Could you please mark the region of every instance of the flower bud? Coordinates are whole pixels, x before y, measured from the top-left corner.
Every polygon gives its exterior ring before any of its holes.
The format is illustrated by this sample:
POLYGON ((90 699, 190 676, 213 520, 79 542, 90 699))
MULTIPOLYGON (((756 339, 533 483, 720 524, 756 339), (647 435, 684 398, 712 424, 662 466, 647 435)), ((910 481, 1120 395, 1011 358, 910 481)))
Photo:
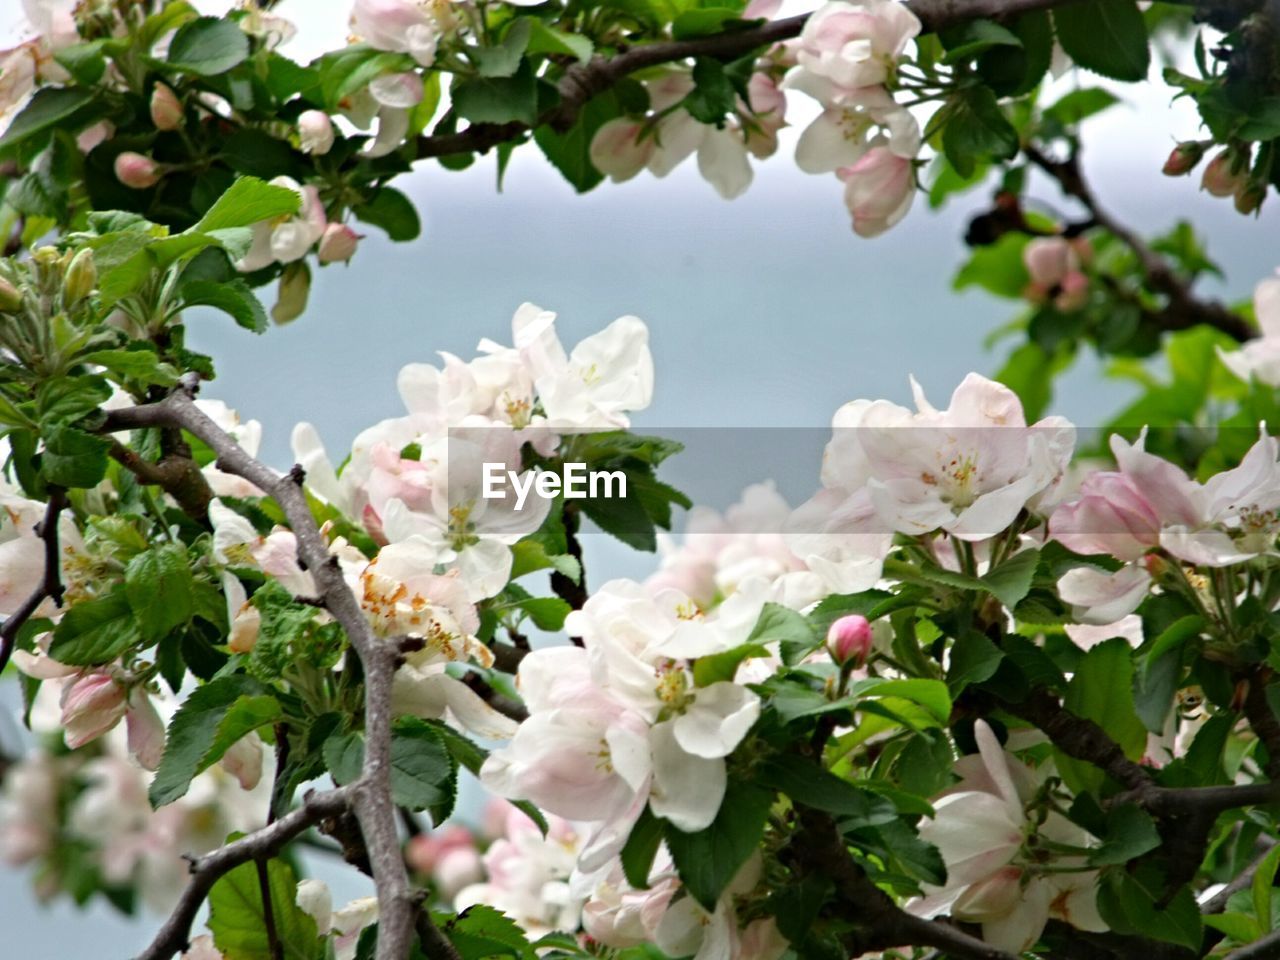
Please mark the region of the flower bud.
POLYGON ((125 689, 106 673, 93 673, 70 682, 64 687, 61 703, 62 708, 61 719, 66 747, 74 750, 90 742, 108 731, 122 719, 127 710, 125 689))
POLYGON ((66 272, 63 285, 64 299, 67 305, 74 304, 90 294, 96 285, 97 273, 92 249, 86 248, 78 252, 72 260, 66 272))
POLYGON ((23 301, 22 293, 11 283, 7 280, 0 278, 0 312, 7 313, 13 313, 20 309, 23 301))
POLYGON ((1061 312, 1073 312, 1083 307, 1088 302, 1089 281, 1086 275, 1077 270, 1071 270, 1061 281, 1059 294, 1055 299, 1055 305, 1061 312))
POLYGON ((321 264, 340 261, 346 263, 354 254, 361 236, 344 224, 333 222, 326 227, 319 243, 318 252, 318 259, 321 264))
POLYGON ((114 165, 114 172, 121 183, 132 189, 146 189, 155 185, 161 179, 161 171, 159 165, 149 157, 132 151, 126 151, 117 156, 114 165))
POLYGON ((279 282, 277 300, 271 311, 272 320, 280 326, 293 321, 304 312, 308 299, 311 279, 309 269, 304 262, 295 262, 288 265, 282 274, 279 282))
POLYGON ((332 122, 327 114, 318 110, 308 110, 299 115, 297 122, 301 152, 319 156, 327 153, 331 148, 335 140, 332 122))
POLYGON ((150 103, 150 114, 153 125, 160 131, 169 131, 177 129, 182 123, 184 112, 181 104, 173 90, 165 84, 157 83, 153 91, 150 103))
POLYGON ((295 902, 300 909, 314 919, 318 930, 326 934, 332 929, 332 920, 333 908, 331 892, 324 882, 316 879, 306 879, 299 882, 296 889, 295 902))
POLYGON ((1204 155, 1206 147, 1204 143, 1197 141, 1179 142, 1170 154, 1163 167, 1162 172, 1168 176, 1179 176, 1189 174, 1199 163, 1204 155))
POLYGON ((844 666, 849 664, 860 665, 865 662, 872 648, 872 633, 869 621, 863 615, 851 614, 842 617, 833 622, 827 634, 827 647, 830 654, 837 664, 844 666))
POLYGON ((1253 181, 1248 181, 1239 188, 1234 195, 1234 208, 1241 214, 1246 215, 1255 213, 1259 210, 1266 198, 1267 189, 1266 184, 1253 181))
POLYGON ((1232 150, 1226 149, 1217 154, 1204 170, 1201 183, 1202 189, 1217 197, 1233 196, 1246 182, 1247 174, 1244 163, 1239 162, 1232 150))

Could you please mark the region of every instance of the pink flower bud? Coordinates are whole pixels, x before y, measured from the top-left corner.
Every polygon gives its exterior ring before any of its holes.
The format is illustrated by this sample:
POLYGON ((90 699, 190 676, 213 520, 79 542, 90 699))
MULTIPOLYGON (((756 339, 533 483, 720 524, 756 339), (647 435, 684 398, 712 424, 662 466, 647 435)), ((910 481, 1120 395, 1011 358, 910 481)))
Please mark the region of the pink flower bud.
POLYGON ((127 711, 125 689, 106 673, 93 673, 70 682, 63 688, 61 721, 66 745, 69 749, 76 749, 104 734, 118 723, 127 711))
POLYGON ((869 621, 863 615, 851 614, 842 617, 833 622, 828 632, 827 639, 828 651, 837 664, 843 666, 851 663, 859 666, 866 661, 872 646, 872 633, 869 621))
POLYGON ((305 153, 316 155, 323 155, 331 149, 335 138, 333 126, 329 116, 321 110, 308 110, 299 115, 297 123, 301 150, 305 153))
POLYGON ((1244 184, 1247 177, 1246 164, 1240 162, 1229 148, 1217 154, 1204 170, 1201 183, 1202 189, 1217 197, 1233 196, 1244 184))
POLYGON ((117 155, 114 165, 114 171, 119 181, 126 186, 133 189, 146 189, 155 185, 161 179, 161 171, 159 165, 149 157, 135 152, 127 151, 117 155))
POLYGON ((163 83, 157 83, 153 91, 150 103, 150 113, 153 125, 159 130, 166 131, 175 130, 181 125, 184 113, 182 105, 172 89, 163 83))
POLYGON ((854 165, 837 170, 837 174, 845 183, 845 202, 853 220, 853 231, 861 237, 873 237, 883 233, 898 223, 908 212, 915 194, 914 169, 912 160, 895 154, 888 146, 876 146, 867 151, 854 165))
POLYGON ((1199 163, 1205 154, 1205 145, 1197 141, 1179 142, 1170 154, 1163 167, 1162 172, 1168 176, 1179 176, 1189 174, 1199 163))
POLYGON ((1071 270, 1061 281, 1059 294, 1055 299, 1055 305, 1061 312, 1073 312, 1083 307, 1088 302, 1089 282, 1087 276, 1077 270, 1071 270))
POLYGON ((1046 290, 1060 285, 1068 273, 1076 266, 1074 253, 1068 241, 1060 237, 1039 237, 1028 242, 1023 251, 1023 261, 1033 284, 1046 290))
POLYGON ((347 262, 354 254, 361 236, 344 224, 335 222, 329 224, 322 235, 318 249, 318 259, 320 263, 340 262, 347 262))

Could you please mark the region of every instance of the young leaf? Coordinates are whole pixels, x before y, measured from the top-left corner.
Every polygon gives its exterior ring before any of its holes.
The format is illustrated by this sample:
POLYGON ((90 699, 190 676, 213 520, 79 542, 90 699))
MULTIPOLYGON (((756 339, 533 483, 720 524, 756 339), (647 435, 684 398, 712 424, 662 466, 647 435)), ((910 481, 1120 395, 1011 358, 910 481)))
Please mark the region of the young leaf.
POLYGON ((125 593, 144 639, 154 642, 190 619, 194 611, 194 584, 185 549, 178 544, 166 544, 137 555, 129 562, 125 572, 125 593))
POLYGON ((167 60, 170 65, 186 72, 204 76, 214 76, 228 71, 246 59, 249 54, 249 38, 236 22, 218 17, 201 17, 185 24, 177 31, 169 45, 167 60))
POLYGON ((141 637, 129 603, 122 591, 117 589, 100 597, 72 605, 54 629, 49 655, 58 662, 76 666, 107 664, 139 642, 141 637))
MULTIPOLYGON (((230 960, 273 960, 273 952, 266 926, 264 905, 257 863, 248 862, 236 867, 220 878, 210 889, 208 926, 218 950, 230 960)), ((315 920, 297 905, 297 880, 291 867, 280 859, 270 859, 266 865, 272 917, 284 960, 322 960, 326 954, 325 942, 319 938, 315 920)))

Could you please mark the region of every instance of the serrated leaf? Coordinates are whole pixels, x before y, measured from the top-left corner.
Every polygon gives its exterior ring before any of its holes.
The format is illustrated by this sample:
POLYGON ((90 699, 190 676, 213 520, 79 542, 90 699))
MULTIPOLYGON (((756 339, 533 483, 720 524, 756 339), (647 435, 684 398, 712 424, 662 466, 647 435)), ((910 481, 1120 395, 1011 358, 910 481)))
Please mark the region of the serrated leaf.
POLYGON ((28 139, 66 122, 76 113, 90 104, 94 98, 90 91, 77 87, 44 87, 36 91, 33 97, 11 122, 0 138, 0 151, 13 147, 28 139))
POLYGON ((141 637, 129 604, 122 591, 116 590, 97 598, 72 605, 56 626, 49 650, 50 657, 66 665, 83 666, 109 663, 139 642, 141 637))
POLYGON ((125 571, 125 593, 144 639, 154 642, 191 618, 194 610, 194 584, 185 549, 178 544, 169 544, 146 551, 130 560, 125 571))
POLYGON ((68 426, 57 426, 46 430, 44 434, 45 447, 41 461, 41 473, 48 483, 70 488, 90 488, 96 486, 104 477, 107 469, 109 442, 105 439, 68 426))
POLYGON ((280 705, 264 686, 253 679, 242 675, 229 675, 216 678, 196 688, 178 709, 169 725, 163 757, 149 790, 149 799, 155 809, 185 796, 192 779, 219 759, 242 736, 264 725, 275 722, 281 715, 280 705))
POLYGON ((232 317, 238 325, 255 333, 264 333, 269 326, 264 308, 246 282, 240 279, 220 282, 200 280, 185 281, 180 288, 184 308, 207 306, 221 311, 232 317))
POLYGON ((730 782, 718 813, 712 824, 703 831, 690 834, 671 826, 666 830, 667 844, 680 877, 692 897, 709 912, 714 912, 719 896, 759 844, 773 799, 772 791, 753 784, 730 782))
POLYGON ((420 218, 412 202, 402 192, 390 187, 381 187, 373 193, 368 201, 353 208, 353 213, 360 221, 374 225, 384 230, 392 241, 403 242, 415 239, 421 232, 420 218))
MULTIPOLYGON (((213 936, 214 944, 226 960, 274 960, 266 926, 264 906, 257 863, 247 862, 229 871, 216 882, 210 890, 208 927, 213 936)), ((325 942, 319 938, 315 920, 298 906, 296 901, 297 881, 292 869, 280 859, 270 859, 266 864, 271 911, 284 960, 321 960, 326 954, 325 942)))
POLYGON ((897 810, 890 801, 872 792, 864 790, 824 769, 812 761, 798 755, 792 754, 772 757, 759 768, 757 779, 760 784, 786 794, 794 803, 834 814, 839 818, 844 829, 881 825, 897 819, 897 810))
POLYGON ((290 188, 274 185, 255 177, 245 176, 237 179, 214 203, 189 232, 193 234, 207 234, 231 228, 251 226, 255 223, 298 212, 301 201, 298 193, 290 188))

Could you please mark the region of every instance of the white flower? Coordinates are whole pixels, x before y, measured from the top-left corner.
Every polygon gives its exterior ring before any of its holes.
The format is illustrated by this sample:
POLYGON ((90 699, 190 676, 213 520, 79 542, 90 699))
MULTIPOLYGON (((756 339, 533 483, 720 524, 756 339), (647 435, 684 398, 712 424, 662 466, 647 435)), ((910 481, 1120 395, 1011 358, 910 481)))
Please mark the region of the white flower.
POLYGON ((265 268, 275 262, 288 263, 301 259, 321 239, 327 222, 317 189, 312 186, 303 186, 291 178, 281 175, 269 181, 273 185, 288 188, 299 194, 300 207, 297 213, 253 225, 253 239, 249 250, 236 267, 243 272, 251 272, 265 268))
POLYGON ((1280 271, 1276 276, 1265 279, 1256 286, 1253 299, 1255 316, 1262 333, 1260 338, 1245 343, 1239 350, 1227 351, 1218 348, 1218 354, 1224 364, 1239 378, 1246 381, 1255 378, 1261 383, 1271 387, 1280 387, 1280 271))

